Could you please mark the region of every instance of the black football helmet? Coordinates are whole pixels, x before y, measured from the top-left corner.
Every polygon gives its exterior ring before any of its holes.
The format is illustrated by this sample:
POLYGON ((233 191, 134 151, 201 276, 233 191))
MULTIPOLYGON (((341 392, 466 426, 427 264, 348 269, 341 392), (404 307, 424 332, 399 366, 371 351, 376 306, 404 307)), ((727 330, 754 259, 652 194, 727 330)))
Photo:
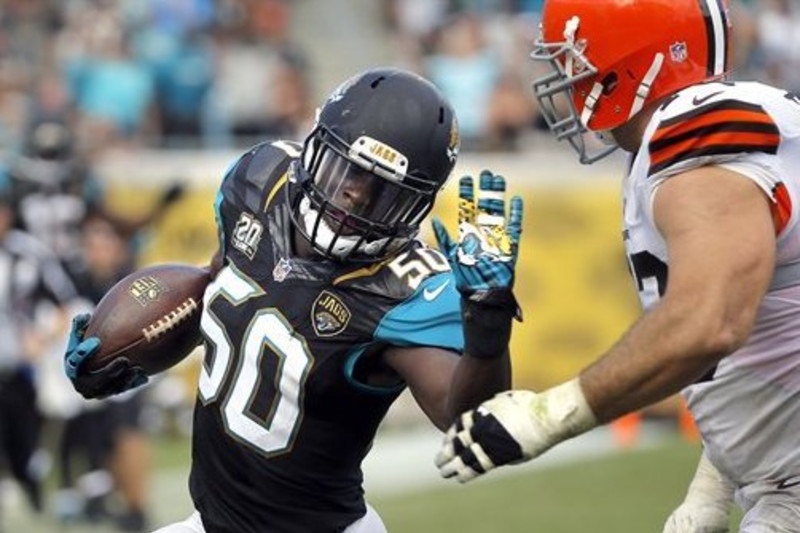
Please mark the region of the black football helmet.
POLYGON ((432 208, 436 195, 446 182, 455 164, 459 149, 458 125, 451 106, 431 83, 414 74, 397 69, 381 68, 366 71, 344 82, 328 98, 318 113, 315 126, 305 141, 301 158, 292 165, 287 193, 294 225, 319 253, 331 259, 370 262, 379 260, 400 249, 418 234, 420 222, 432 208))

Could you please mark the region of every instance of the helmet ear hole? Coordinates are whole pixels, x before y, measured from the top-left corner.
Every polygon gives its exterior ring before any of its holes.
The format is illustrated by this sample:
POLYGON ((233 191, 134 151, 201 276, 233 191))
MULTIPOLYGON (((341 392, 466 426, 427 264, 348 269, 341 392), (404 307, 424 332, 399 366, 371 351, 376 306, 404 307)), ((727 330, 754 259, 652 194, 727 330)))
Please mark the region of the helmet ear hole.
POLYGON ((615 91, 619 84, 619 80, 618 76, 616 72, 611 72, 602 79, 601 84, 603 88, 602 94, 605 96, 611 95, 615 91))

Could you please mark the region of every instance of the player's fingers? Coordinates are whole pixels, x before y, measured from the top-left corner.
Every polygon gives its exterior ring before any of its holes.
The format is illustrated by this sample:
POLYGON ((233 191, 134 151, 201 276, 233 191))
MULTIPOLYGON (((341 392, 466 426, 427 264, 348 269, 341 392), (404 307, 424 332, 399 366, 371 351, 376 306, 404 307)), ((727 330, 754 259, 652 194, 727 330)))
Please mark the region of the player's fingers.
POLYGON ((458 476, 459 481, 460 479, 462 470, 466 468, 463 462, 460 457, 456 456, 449 461, 439 467, 440 475, 444 478, 450 478, 458 476))
POLYGON ((136 388, 145 384, 149 381, 148 377, 143 371, 139 371, 131 374, 128 378, 127 382, 124 387, 124 390, 128 390, 136 388))
POLYGON ((475 196, 473 180, 471 176, 462 176, 459 181, 459 200, 458 219, 459 225, 462 223, 474 223, 476 216, 475 196))
POLYGON ((447 257, 451 257, 451 254, 456 245, 450 237, 446 227, 438 217, 434 217, 432 221, 432 225, 439 250, 447 257))
POLYGON ((503 227, 505 220, 505 179, 501 176, 495 176, 490 171, 485 171, 481 174, 480 189, 478 195, 478 206, 477 223, 482 226, 498 226, 503 227))
POLYGON ((66 374, 69 379, 75 379, 78 373, 78 369, 83 359, 79 359, 74 356, 74 352, 64 358, 64 369, 66 374))
POLYGON ((77 377, 80 367, 86 359, 96 352, 99 348, 101 343, 97 337, 91 337, 79 343, 73 350, 69 350, 64 360, 65 373, 71 380, 77 377))
POLYGON ((74 317, 72 323, 72 329, 78 336, 82 336, 92 316, 88 313, 82 313, 74 317))
POLYGON ((101 340, 97 337, 90 337, 83 340, 76 348, 75 352, 78 358, 82 361, 94 354, 101 346, 101 340))
POLYGON ((478 196, 478 205, 479 209, 494 215, 504 215, 504 195, 506 188, 505 178, 499 175, 494 174, 488 170, 484 170, 480 175, 480 180, 478 196))
POLYGON ((452 424, 446 433, 441 447, 434 460, 437 467, 441 467, 452 459, 454 455, 454 451, 453 440, 457 432, 456 425, 452 424))
POLYGON ((457 476, 457 480, 462 484, 468 482, 485 472, 481 471, 479 472, 475 470, 468 465, 465 464, 459 471, 457 476))
MULTIPOLYGON (((471 445, 456 450, 456 454, 461 460, 464 466, 475 475, 479 475, 484 473, 489 469, 493 467, 493 464, 486 455, 478 443, 472 443, 471 445)), ((461 479, 461 472, 459 475, 459 481, 466 481, 466 479, 461 479)))
MULTIPOLYGON (((494 468, 495 466, 494 462, 491 459, 480 444, 476 443, 471 447, 472 452, 476 458, 480 466, 481 474, 494 468)), ((478 470, 477 468, 474 470, 478 470)))
POLYGON ((437 453, 434 459, 434 462, 437 468, 441 468, 450 461, 451 461, 454 456, 452 441, 446 439, 437 453))
POLYGON ((520 241, 520 237, 522 232, 522 227, 524 208, 522 197, 514 196, 510 202, 510 210, 509 219, 507 227, 507 233, 513 245, 518 245, 520 241))

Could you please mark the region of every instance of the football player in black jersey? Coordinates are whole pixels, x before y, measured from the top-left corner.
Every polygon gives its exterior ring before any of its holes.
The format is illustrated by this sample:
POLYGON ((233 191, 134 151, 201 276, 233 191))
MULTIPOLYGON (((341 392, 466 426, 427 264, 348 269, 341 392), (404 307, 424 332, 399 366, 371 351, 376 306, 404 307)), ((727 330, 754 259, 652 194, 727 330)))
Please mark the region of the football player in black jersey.
MULTIPOLYGON (((440 221, 434 224, 442 253, 416 240, 420 225, 455 165, 459 146, 457 123, 451 108, 432 84, 414 74, 392 69, 374 69, 347 80, 331 94, 320 111, 316 125, 302 145, 282 141, 260 144, 243 154, 225 174, 216 204, 221 249, 214 266, 215 278, 206 290, 201 324, 206 346, 195 411, 190 489, 197 512, 186 521, 159 530, 166 532, 383 532, 385 526, 363 497, 361 464, 391 403, 407 386, 437 428, 447 428, 456 414, 510 386, 508 341, 517 306, 511 290, 522 219, 522 200, 513 198, 506 221, 503 178, 484 171, 476 203, 471 178, 461 178, 459 242, 452 241, 440 221)), ((88 397, 105 396, 146 380, 136 368, 117 362, 112 370, 70 373, 77 390, 88 397)), ((77 318, 67 356, 67 368, 75 368, 99 346, 98 338, 83 339, 86 316, 77 318)))

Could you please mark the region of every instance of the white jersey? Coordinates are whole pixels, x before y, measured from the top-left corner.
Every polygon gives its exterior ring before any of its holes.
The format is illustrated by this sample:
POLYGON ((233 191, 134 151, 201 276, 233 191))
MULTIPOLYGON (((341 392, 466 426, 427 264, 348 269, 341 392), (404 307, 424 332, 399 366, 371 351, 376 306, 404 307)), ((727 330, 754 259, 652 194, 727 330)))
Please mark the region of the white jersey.
POLYGON ((665 242, 654 225, 652 202, 660 184, 671 177, 701 166, 718 165, 736 172, 756 183, 771 200, 777 236, 777 262, 775 282, 762 303, 753 332, 746 345, 721 361, 707 377, 683 391, 703 437, 707 452, 714 465, 740 486, 766 480, 778 483, 800 476, 800 274, 793 274, 791 265, 800 262, 800 228, 798 218, 800 191, 800 99, 785 91, 757 83, 714 82, 693 86, 678 93, 658 108, 645 132, 643 142, 624 184, 624 234, 626 250, 645 310, 657 303, 666 285, 669 259, 665 242))

